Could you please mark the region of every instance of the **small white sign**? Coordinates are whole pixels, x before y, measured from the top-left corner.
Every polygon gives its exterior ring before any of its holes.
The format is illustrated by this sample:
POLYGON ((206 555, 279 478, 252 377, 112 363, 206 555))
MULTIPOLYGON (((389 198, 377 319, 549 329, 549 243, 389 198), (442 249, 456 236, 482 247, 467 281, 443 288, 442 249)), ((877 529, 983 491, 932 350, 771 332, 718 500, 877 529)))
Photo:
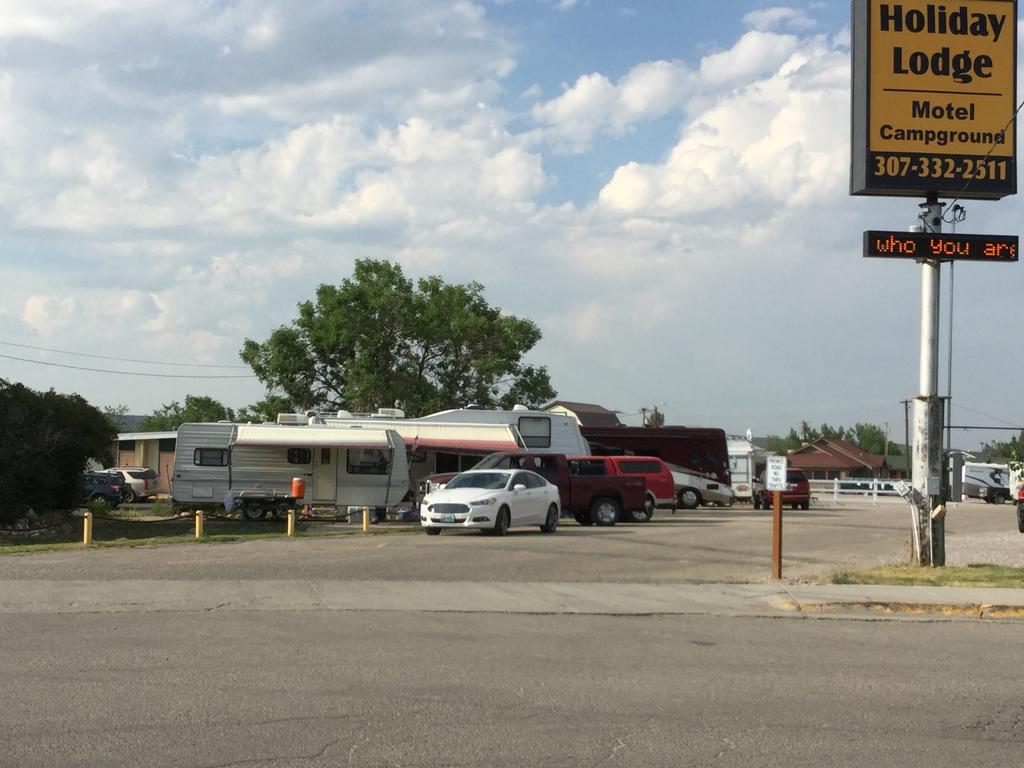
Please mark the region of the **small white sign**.
POLYGON ((787 490, 787 458, 783 456, 781 457, 768 457, 767 462, 765 480, 765 489, 771 491, 783 491, 787 490))

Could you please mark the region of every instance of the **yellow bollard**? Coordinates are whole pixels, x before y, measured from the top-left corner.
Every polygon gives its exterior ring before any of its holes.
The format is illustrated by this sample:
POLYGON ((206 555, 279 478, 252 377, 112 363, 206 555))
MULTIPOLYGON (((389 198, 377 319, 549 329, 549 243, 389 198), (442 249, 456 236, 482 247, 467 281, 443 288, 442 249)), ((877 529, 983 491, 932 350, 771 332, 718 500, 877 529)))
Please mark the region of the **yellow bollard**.
POLYGON ((368 532, 369 528, 369 520, 370 510, 368 506, 364 506, 363 510, 362 525, 362 532, 368 532))
POLYGON ((288 513, 287 526, 287 537, 294 537, 295 533, 296 511, 295 509, 289 509, 288 513))
POLYGON ((89 547, 92 543, 93 531, 93 514, 90 512, 86 512, 84 516, 83 533, 83 544, 89 547))
POLYGON ((201 509, 196 511, 195 516, 195 538, 198 540, 203 537, 203 512, 201 509))

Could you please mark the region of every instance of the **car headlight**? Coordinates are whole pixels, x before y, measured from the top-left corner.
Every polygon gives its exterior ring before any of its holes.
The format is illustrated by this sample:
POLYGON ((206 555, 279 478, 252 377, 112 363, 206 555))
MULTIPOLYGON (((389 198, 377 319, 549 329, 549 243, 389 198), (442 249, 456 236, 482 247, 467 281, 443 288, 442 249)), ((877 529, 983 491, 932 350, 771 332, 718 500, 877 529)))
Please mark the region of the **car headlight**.
POLYGON ((469 502, 470 506, 476 507, 483 506, 487 506, 492 505, 496 503, 497 499, 493 497, 488 497, 490 498, 481 499, 469 502))

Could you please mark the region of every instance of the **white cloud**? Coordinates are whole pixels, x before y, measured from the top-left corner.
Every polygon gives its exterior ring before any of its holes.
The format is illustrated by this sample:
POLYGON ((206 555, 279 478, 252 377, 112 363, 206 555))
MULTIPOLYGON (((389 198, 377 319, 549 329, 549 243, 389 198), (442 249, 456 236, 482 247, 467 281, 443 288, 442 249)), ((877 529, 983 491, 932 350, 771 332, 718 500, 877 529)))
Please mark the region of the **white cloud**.
POLYGON ((768 31, 781 27, 793 30, 807 30, 815 27, 815 22, 802 10, 790 7, 778 6, 750 12, 743 17, 743 22, 754 29, 762 31, 768 31))

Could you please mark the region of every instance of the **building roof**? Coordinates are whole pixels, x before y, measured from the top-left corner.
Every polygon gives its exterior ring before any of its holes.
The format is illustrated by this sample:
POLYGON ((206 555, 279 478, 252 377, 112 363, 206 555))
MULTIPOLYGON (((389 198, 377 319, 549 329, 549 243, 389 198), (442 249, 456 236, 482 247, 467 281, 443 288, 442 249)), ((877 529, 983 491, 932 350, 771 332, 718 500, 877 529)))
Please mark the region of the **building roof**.
POLYGON ((849 442, 838 438, 820 438, 790 453, 790 462, 793 466, 803 469, 842 469, 857 470, 861 469, 880 470, 886 466, 885 457, 869 453, 849 442))
POLYGON ((550 411, 556 408, 562 408, 573 413, 577 418, 582 426, 623 426, 615 412, 596 404, 583 403, 570 401, 555 400, 543 406, 543 410, 550 411))

